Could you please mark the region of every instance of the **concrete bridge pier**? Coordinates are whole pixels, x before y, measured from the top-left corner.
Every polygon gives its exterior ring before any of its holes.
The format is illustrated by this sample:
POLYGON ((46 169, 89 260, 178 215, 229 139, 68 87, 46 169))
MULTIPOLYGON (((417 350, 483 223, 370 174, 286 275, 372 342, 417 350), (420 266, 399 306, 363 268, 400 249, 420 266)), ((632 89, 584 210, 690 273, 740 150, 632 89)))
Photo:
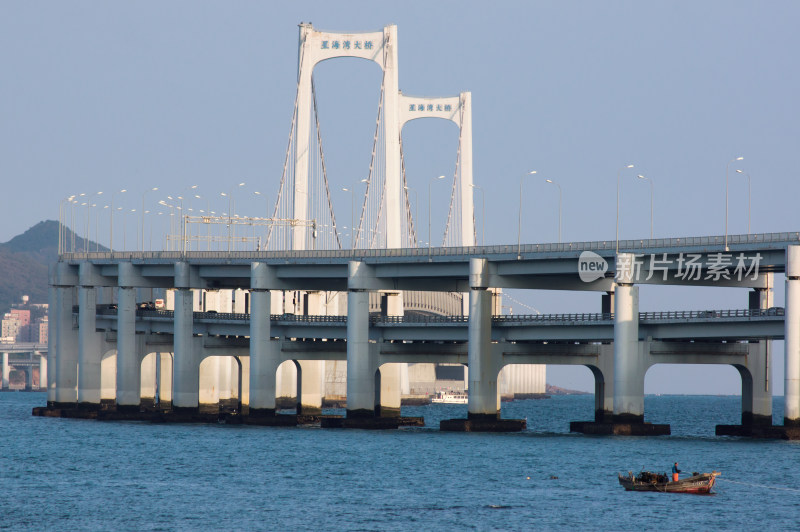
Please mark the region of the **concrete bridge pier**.
POLYGON ((644 422, 644 378, 648 367, 647 360, 650 341, 639 341, 639 289, 633 284, 635 269, 635 255, 630 253, 618 253, 616 257, 616 284, 613 296, 604 299, 604 306, 613 301, 614 311, 613 373, 613 414, 609 420, 606 412, 602 412, 603 420, 594 422, 578 423, 571 424, 571 430, 591 434, 638 435, 670 435, 670 427, 666 424, 652 424, 644 422))
POLYGON ((41 353, 39 353, 39 390, 49 389, 48 384, 48 358, 41 353))
POLYGON ((57 408, 73 408, 77 401, 78 353, 79 353, 78 330, 73 324, 73 307, 76 303, 75 288, 78 283, 77 273, 68 264, 59 262, 56 266, 54 291, 56 302, 50 327, 55 329, 57 350, 55 354, 55 392, 52 407, 57 408))
POLYGON ((282 416, 276 414, 277 380, 277 372, 281 362, 279 341, 271 340, 271 325, 270 316, 272 308, 272 294, 270 290, 270 275, 269 266, 263 263, 251 263, 250 296, 250 327, 248 423, 269 425, 286 424, 296 424, 296 416, 282 416))
POLYGON ((639 342, 639 288, 632 283, 635 270, 635 255, 630 253, 619 253, 616 258, 617 270, 617 282, 614 293, 614 371, 613 412, 612 423, 594 425, 608 434, 629 435, 667 435, 671 432, 669 425, 663 424, 656 425, 644 422, 644 378, 648 367, 645 359, 649 353, 649 341, 639 342))
POLYGON ((49 317, 48 340, 48 357, 51 357, 46 367, 47 374, 46 378, 47 386, 47 409, 51 408, 55 404, 56 392, 56 369, 58 342, 57 325, 57 290, 56 286, 57 280, 57 265, 53 264, 48 269, 48 313, 49 317))
POLYGON ((95 267, 91 263, 85 262, 79 266, 79 279, 80 285, 78 293, 79 306, 78 321, 79 348, 78 359, 78 395, 77 400, 79 408, 87 410, 96 410, 100 408, 101 402, 101 362, 102 358, 101 345, 102 340, 101 333, 96 332, 97 288, 99 277, 95 267))
POLYGON ((398 416, 381 416, 381 377, 377 344, 370 341, 369 300, 370 290, 381 289, 370 266, 358 261, 351 261, 348 265, 347 320, 347 374, 346 385, 347 403, 346 418, 341 419, 324 417, 320 420, 324 428, 356 428, 379 429, 397 428, 403 420, 398 416))
POLYGON ((158 353, 148 353, 146 348, 140 352, 145 355, 141 361, 140 380, 141 378, 140 397, 140 406, 144 409, 151 410, 155 408, 156 402, 158 383, 158 353))
MULTIPOLYGON (((786 248, 785 287, 784 352, 785 375, 784 394, 785 401, 783 426, 772 426, 771 393, 769 389, 770 361, 770 340, 753 343, 755 352, 751 354, 759 362, 754 368, 748 363, 748 368, 752 373, 752 383, 745 380, 745 370, 738 368, 743 376, 743 414, 741 426, 717 425, 716 435, 733 435, 770 438, 800 439, 800 246, 790 245, 786 248), (747 411, 748 403, 752 404, 751 413, 747 411)), ((758 296, 759 308, 769 308, 772 304, 770 290, 758 296)), ((772 286, 771 278, 768 286, 772 286)))
POLYGON ((499 358, 492 356, 491 322, 492 316, 492 293, 489 286, 489 273, 488 260, 480 258, 471 258, 470 263, 470 279, 468 337, 468 376, 469 380, 468 393, 468 419, 441 420, 439 430, 454 431, 462 431, 503 432, 523 430, 526 426, 526 420, 500 419, 500 397, 498 391, 497 381, 500 371, 499 358))
POLYGON ((190 413, 197 412, 199 405, 199 375, 200 355, 196 348, 193 333, 193 293, 190 287, 190 266, 186 263, 176 263, 175 272, 174 335, 173 392, 173 411, 177 413, 182 412, 190 413))
POLYGON ((158 374, 157 385, 157 399, 156 406, 160 409, 171 409, 173 398, 172 390, 173 382, 173 354, 170 352, 157 353, 158 374))
MULTIPOLYGON (((324 361, 318 360, 299 360, 297 370, 297 415, 302 416, 320 416, 322 409, 322 401, 324 386, 324 361)), ((324 304, 324 292, 311 291, 304 294, 304 315, 326 315, 327 311, 324 304)))
MULTIPOLYGON (((369 291, 350 288, 348 292, 347 351, 347 418, 374 418, 375 392, 374 360, 371 360, 369 345, 369 291)), ((351 279, 362 264, 350 262, 351 279)))
POLYGON ((639 306, 638 295, 638 287, 631 284, 618 284, 615 291, 614 334, 614 399, 613 422, 618 423, 642 424, 644 420, 644 354, 640 348, 638 333, 638 310, 639 306))
POLYGON ((607 423, 613 421, 614 390, 613 371, 613 344, 605 344, 599 347, 601 352, 597 366, 588 366, 594 377, 595 381, 595 417, 594 421, 598 423, 607 423))
POLYGON ((138 411, 140 406, 141 370, 140 361, 137 350, 137 341, 135 328, 136 310, 136 287, 120 285, 118 289, 117 332, 117 370, 116 381, 117 385, 116 400, 117 411, 138 411))
MULTIPOLYGON (((742 426, 772 426, 772 388, 771 384, 772 352, 772 340, 761 340, 757 342, 749 342, 748 363, 746 368, 737 368, 742 376, 742 426)), ((767 310, 773 306, 773 273, 761 274, 768 277, 768 288, 751 290, 749 308, 753 310, 767 310)))
POLYGON ((9 352, 2 352, 2 390, 8 390, 10 383, 10 375, 9 356, 9 352))
POLYGON ((79 309, 78 322, 79 344, 78 377, 78 407, 85 409, 99 409, 101 401, 101 366, 100 339, 96 330, 96 287, 82 285, 79 289, 79 309))
MULTIPOLYGON (((396 363, 382 364, 378 370, 379 384, 378 388, 379 392, 375 406, 375 415, 382 417, 401 417, 401 375, 404 365, 396 363)), ((381 313, 385 316, 403 316, 404 312, 402 292, 384 292, 382 296, 381 313)))

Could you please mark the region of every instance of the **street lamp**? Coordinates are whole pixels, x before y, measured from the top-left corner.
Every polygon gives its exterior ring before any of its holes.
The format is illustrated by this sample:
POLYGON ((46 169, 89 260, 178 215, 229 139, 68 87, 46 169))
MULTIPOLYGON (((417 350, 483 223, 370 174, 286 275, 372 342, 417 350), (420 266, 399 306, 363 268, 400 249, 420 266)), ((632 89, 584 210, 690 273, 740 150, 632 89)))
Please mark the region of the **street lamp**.
POLYGON ((545 179, 546 183, 555 184, 558 188, 559 194, 558 217, 558 242, 561 243, 562 241, 562 190, 560 184, 556 183, 551 179, 545 179))
POLYGON ((428 184, 428 237, 429 256, 430 256, 431 244, 431 185, 434 180, 440 180, 445 178, 444 174, 439 176, 430 178, 428 184))
MULTIPOLYGON (((266 194, 263 194, 265 200, 266 210, 265 209, 266 216, 265 216, 267 219, 270 218, 269 207, 269 199, 266 194)), ((254 195, 259 196, 263 195, 260 191, 254 191, 254 195)))
POLYGON ((485 245, 485 196, 483 188, 475 184, 470 184, 470 187, 480 190, 481 194, 482 204, 482 211, 481 215, 482 229, 481 246, 485 245))
POLYGON ((618 174, 616 196, 616 253, 619 254, 619 215, 620 193, 620 184, 621 174, 622 170, 632 168, 635 166, 633 164, 629 164, 619 169, 618 174))
MULTIPOLYGON (((747 232, 749 236, 751 232, 751 180, 749 172, 748 174, 744 174, 747 180, 748 184, 748 215, 747 232)), ((742 170, 737 169, 736 172, 742 174, 743 174, 742 170)))
MULTIPOLYGON (((123 249, 127 248, 126 243, 127 221, 127 212, 123 212, 123 249)), ((132 209, 129 211, 134 217, 135 215, 136 209, 132 209)), ((137 242, 138 240, 138 234, 137 236, 137 242)))
POLYGON ((229 203, 228 216, 229 220, 228 227, 228 252, 232 251, 231 250, 232 230, 232 218, 234 205, 232 196, 234 190, 238 187, 245 186, 246 182, 242 182, 237 185, 233 186, 227 194, 223 192, 219 195, 228 197, 229 203))
POLYGON ((66 203, 72 203, 76 196, 72 195, 63 199, 59 203, 59 223, 58 246, 59 255, 64 252, 66 252, 66 244, 65 239, 67 234, 65 226, 66 224, 66 203))
MULTIPOLYGON (((90 222, 91 208, 97 205, 96 203, 92 203, 89 199, 95 196, 99 196, 104 193, 101 191, 93 195, 87 197, 87 203, 86 201, 87 209, 86 234, 84 250, 88 253, 89 251, 90 227, 90 222)), ((98 238, 96 234, 95 238, 98 238)))
POLYGON ((651 241, 654 237, 653 232, 653 223, 654 201, 654 183, 652 179, 644 176, 640 174, 641 175, 637 175, 637 178, 642 180, 649 181, 650 185, 650 237, 651 241))
POLYGON ((143 191, 142 198, 141 221, 141 233, 140 237, 141 247, 141 251, 144 252, 144 218, 145 210, 144 206, 145 198, 146 193, 150 191, 157 191, 159 187, 154 187, 151 189, 143 191))
POLYGON ((534 170, 524 174, 520 177, 519 198, 518 221, 518 254, 517 258, 520 259, 521 257, 521 223, 522 201, 522 197, 523 179, 528 175, 534 175, 538 171, 534 170))
POLYGON ((728 208, 729 186, 729 168, 730 164, 736 161, 742 161, 744 157, 738 157, 729 161, 726 166, 726 177, 725 200, 725 226, 724 245, 726 252, 728 249, 728 208))
MULTIPOLYGON (((183 195, 177 196, 180 201, 180 207, 179 207, 181 218, 181 239, 182 243, 181 250, 185 255, 186 249, 186 241, 187 237, 186 232, 186 217, 185 213, 183 209, 183 195)), ((190 206, 192 197, 200 199, 201 196, 195 194, 189 196, 187 205, 190 206)), ((197 189, 198 185, 192 185, 184 190, 184 193, 188 191, 192 191, 197 189)), ((189 212, 192 209, 189 207, 189 212)))
POLYGON ((122 189, 117 192, 113 192, 111 195, 110 208, 110 233, 109 248, 110 252, 113 252, 113 226, 114 204, 114 197, 116 193, 124 193, 128 191, 126 189, 122 189))

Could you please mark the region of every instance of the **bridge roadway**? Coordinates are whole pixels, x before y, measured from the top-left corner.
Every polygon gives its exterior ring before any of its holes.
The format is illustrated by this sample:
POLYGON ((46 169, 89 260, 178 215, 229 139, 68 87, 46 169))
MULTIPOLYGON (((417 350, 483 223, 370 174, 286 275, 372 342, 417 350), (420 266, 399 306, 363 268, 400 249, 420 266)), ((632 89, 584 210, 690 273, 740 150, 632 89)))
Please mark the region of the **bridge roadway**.
POLYGON ((468 422, 499 418, 496 373, 513 358, 520 361, 543 358, 527 356, 534 350, 553 350, 555 342, 592 353, 583 362, 595 373, 598 419, 613 418, 615 424, 644 425, 643 386, 645 372, 652 364, 670 361, 731 363, 741 371, 743 387, 743 422, 771 423, 769 339, 780 337, 782 319, 786 347, 786 426, 800 421, 800 232, 729 236, 727 247, 722 236, 626 241, 612 241, 454 248, 275 252, 135 252, 64 254, 51 270, 51 307, 55 312, 57 365, 47 404, 99 403, 100 346, 105 340, 96 337, 98 322, 107 319, 97 315, 98 288, 115 287, 118 302, 116 407, 137 409, 140 402, 139 370, 142 336, 136 334, 138 327, 174 329, 173 409, 194 409, 198 407, 197 370, 206 351, 199 344, 237 328, 221 318, 193 315, 193 290, 241 289, 248 291, 252 320, 235 334, 249 338, 249 411, 270 416, 275 405, 274 372, 289 345, 276 345, 275 335, 309 335, 305 342, 294 341, 292 360, 312 356, 339 358, 341 346, 346 350, 348 418, 373 417, 390 395, 376 383, 384 378, 382 364, 408 359, 424 340, 428 351, 449 349, 461 363, 466 345, 470 395, 468 422), (654 284, 750 288, 750 308, 768 312, 772 306, 773 274, 787 273, 785 317, 765 315, 730 316, 702 315, 651 317, 638 313, 639 285, 654 284), (588 290, 606 293, 608 316, 580 321, 492 318, 492 293, 497 288, 588 290), (272 307, 272 292, 347 292, 347 321, 307 322, 265 319, 272 307), (445 322, 400 320, 403 290, 469 293, 468 321, 445 322), (136 289, 174 288, 175 310, 171 325, 167 316, 135 321, 136 289), (386 319, 370 322, 369 294, 380 291, 387 295, 386 319), (89 372, 82 382, 93 382, 82 395, 77 370, 89 372), (396 355, 378 353, 376 337, 396 355), (193 336, 197 325, 207 331, 208 339, 193 336), (80 307, 75 330, 72 305, 80 307), (714 349, 726 354, 721 357, 706 356, 714 349), (689 356, 702 343, 704 352, 689 356), (733 340, 752 339, 747 345, 733 340), (301 355, 304 349, 318 354, 301 355))
POLYGON ((40 371, 40 381, 39 388, 45 388, 44 382, 47 372, 47 359, 46 355, 48 348, 48 344, 43 344, 28 342, 20 342, 16 343, 8 343, 0 344, 0 353, 2 353, 2 390, 8 390, 10 385, 10 372, 12 367, 18 370, 23 369, 26 374, 26 389, 29 390, 33 389, 33 368, 38 367, 40 371), (26 360, 10 359, 9 354, 27 353, 30 359, 26 360))
POLYGON ((175 262, 184 262, 193 269, 191 283, 194 288, 247 288, 250 282, 250 265, 255 261, 270 266, 270 289, 344 291, 348 289, 349 263, 355 260, 367 266, 373 279, 371 289, 469 292, 470 259, 480 257, 489 262, 489 286, 497 288, 551 289, 613 291, 617 249, 633 254, 642 262, 636 266, 642 274, 635 280, 636 284, 677 284, 691 286, 766 288, 768 276, 760 275, 755 278, 733 279, 680 276, 687 263, 678 261, 682 257, 697 256, 696 264, 705 272, 721 252, 733 261, 742 253, 746 258, 759 256, 758 273, 780 273, 785 271, 787 246, 800 244, 800 232, 729 235, 727 251, 722 236, 694 237, 642 240, 606 241, 514 245, 426 248, 236 252, 143 252, 63 253, 60 258, 60 265, 76 267, 88 262, 98 268, 97 275, 111 279, 119 277, 118 264, 135 264, 146 287, 174 287, 175 262), (605 275, 590 282, 582 282, 577 274, 581 254, 587 251, 598 254, 607 264, 605 275), (662 275, 665 263, 667 275, 662 275))
MULTIPOLYGON (((746 341, 782 340, 784 333, 784 309, 779 306, 768 309, 753 309, 647 312, 639 313, 639 340, 742 342, 746 341)), ((580 313, 576 314, 498 315, 492 316, 492 342, 567 342, 584 343, 613 341, 614 316, 610 313, 580 313)), ((468 339, 468 317, 456 316, 370 316, 370 340, 384 342, 454 342, 465 343, 468 339)), ((270 316, 273 338, 286 340, 305 339, 312 341, 344 341, 347 337, 347 316, 308 316, 285 314, 270 316)), ((250 313, 193 312, 194 335, 201 336, 248 337, 250 330, 250 313)), ((173 335, 174 330, 174 311, 137 310, 137 333, 173 335)), ((117 312, 112 309, 97 309, 97 328, 116 332, 117 312)), ((431 359, 432 363, 446 361, 431 359)))

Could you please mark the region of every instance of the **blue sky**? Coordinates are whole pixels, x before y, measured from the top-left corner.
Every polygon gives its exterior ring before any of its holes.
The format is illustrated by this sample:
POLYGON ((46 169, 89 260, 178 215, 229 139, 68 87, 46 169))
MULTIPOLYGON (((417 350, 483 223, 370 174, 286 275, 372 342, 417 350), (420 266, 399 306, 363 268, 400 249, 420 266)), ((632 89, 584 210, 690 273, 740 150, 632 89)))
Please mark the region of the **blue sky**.
MULTIPOLYGON (((311 21, 317 28, 335 31, 377 31, 391 22, 398 25, 401 90, 412 95, 449 95, 472 91, 475 183, 485 188, 487 244, 514 242, 520 176, 535 168, 539 174, 525 181, 522 242, 549 242, 557 239, 557 192, 543 180, 551 178, 563 187, 563 240, 613 239, 617 169, 632 162, 637 168, 622 176, 621 238, 643 238, 649 236, 649 187, 634 176, 640 172, 653 180, 655 188, 655 233, 657 237, 720 234, 724 231, 725 163, 743 155, 739 168, 752 177, 752 232, 797 230, 798 160, 798 65, 800 4, 788 1, 558 2, 399 2, 54 2, 7 1, 0 4, 0 174, 2 178, 0 241, 6 241, 39 221, 57 218, 59 200, 74 193, 128 189, 114 201, 138 210, 143 190, 154 187, 175 195, 196 183, 200 194, 226 208, 219 193, 242 181, 248 183, 236 198, 238 211, 260 212, 265 201, 251 193, 257 189, 274 198, 282 169, 296 85, 298 23, 311 21)), ((351 59, 323 62, 315 71, 327 164, 337 215, 348 218, 350 197, 339 189, 365 177, 368 168, 380 82, 380 67, 364 61, 351 59)), ((412 121, 403 135, 408 180, 419 192, 421 224, 425 224, 428 178, 454 172, 457 128, 442 121, 412 121)), ((739 376, 733 368, 658 367, 648 372, 647 393, 739 393, 739 376)), ((735 290, 662 290, 645 286, 641 296, 641 309, 745 308, 747 293, 735 290)), ((600 295, 514 291, 514 298, 543 312, 598 311, 600 295)), ((747 231, 747 185, 743 174, 730 173, 730 233, 747 231)), ((591 377, 587 369, 550 368, 550 383, 590 389, 591 377)), ((434 185, 432 226, 442 232, 450 190, 434 185)), ((775 343, 775 391, 782 393, 782 344, 775 343)), ((776 304, 783 304, 782 279, 776 279, 776 304)), ((515 314, 529 310, 515 303, 515 314)))

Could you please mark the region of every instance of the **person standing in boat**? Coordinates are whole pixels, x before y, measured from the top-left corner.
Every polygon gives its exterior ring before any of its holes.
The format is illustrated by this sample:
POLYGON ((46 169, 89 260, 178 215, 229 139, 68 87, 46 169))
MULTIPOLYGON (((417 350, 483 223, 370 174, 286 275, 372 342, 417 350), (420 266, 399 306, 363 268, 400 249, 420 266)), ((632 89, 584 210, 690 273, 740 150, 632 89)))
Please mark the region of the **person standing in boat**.
POLYGON ((681 471, 678 467, 678 462, 675 462, 672 468, 672 478, 673 482, 678 482, 681 471))

